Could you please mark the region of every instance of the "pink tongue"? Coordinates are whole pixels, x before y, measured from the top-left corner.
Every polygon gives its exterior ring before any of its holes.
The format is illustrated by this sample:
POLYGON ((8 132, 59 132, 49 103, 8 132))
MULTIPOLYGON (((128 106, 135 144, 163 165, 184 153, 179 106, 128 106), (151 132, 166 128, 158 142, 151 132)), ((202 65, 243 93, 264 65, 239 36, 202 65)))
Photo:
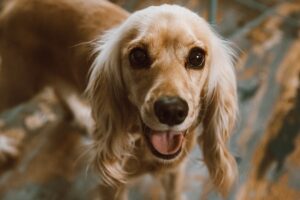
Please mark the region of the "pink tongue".
POLYGON ((164 132, 154 131, 151 133, 150 140, 151 142, 153 147, 160 153, 166 155, 174 154, 175 153, 180 149, 183 139, 183 133, 181 132, 164 132))

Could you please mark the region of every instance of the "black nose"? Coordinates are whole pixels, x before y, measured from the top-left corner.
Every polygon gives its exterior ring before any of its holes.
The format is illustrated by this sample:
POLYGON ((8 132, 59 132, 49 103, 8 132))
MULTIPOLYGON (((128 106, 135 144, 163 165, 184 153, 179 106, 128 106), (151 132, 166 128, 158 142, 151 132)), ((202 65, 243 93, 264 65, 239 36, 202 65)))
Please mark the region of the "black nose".
POLYGON ((163 96, 158 99, 154 104, 154 110, 156 115, 161 123, 166 124, 170 126, 175 125, 182 123, 185 119, 188 113, 188 106, 187 102, 179 97, 167 96, 163 96))

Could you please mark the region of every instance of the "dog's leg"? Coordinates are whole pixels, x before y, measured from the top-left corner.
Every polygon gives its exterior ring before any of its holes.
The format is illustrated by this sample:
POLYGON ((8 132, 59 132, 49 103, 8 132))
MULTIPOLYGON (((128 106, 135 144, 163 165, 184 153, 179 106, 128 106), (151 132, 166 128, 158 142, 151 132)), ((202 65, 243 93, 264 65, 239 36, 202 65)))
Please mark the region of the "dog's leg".
POLYGON ((99 188, 100 193, 100 197, 99 200, 128 200, 128 192, 126 188, 124 187, 123 187, 116 189, 108 186, 102 185, 101 184, 99 188))
POLYGON ((72 85, 67 83, 66 81, 59 79, 55 79, 55 82, 51 80, 51 84, 54 88, 56 94, 66 109, 68 111, 72 114, 75 120, 76 124, 77 124, 91 135, 93 131, 94 123, 94 122, 91 116, 91 109, 88 103, 83 99, 79 93, 72 85))
POLYGON ((176 169, 163 175, 160 180, 162 184, 164 191, 166 200, 184 200, 185 198, 182 192, 184 176, 185 167, 185 163, 183 162, 176 169))

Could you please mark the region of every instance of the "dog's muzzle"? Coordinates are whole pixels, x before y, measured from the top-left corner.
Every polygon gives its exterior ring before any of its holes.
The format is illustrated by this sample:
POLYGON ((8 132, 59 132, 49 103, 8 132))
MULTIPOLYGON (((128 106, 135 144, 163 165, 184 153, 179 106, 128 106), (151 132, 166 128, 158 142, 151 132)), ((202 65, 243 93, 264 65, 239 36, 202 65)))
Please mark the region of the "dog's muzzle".
POLYGON ((172 159, 178 156, 182 150, 182 147, 185 136, 186 131, 173 131, 172 126, 181 124, 186 119, 189 110, 187 102, 181 98, 177 96, 162 96, 154 102, 154 112, 158 120, 161 124, 168 125, 169 129, 165 130, 156 130, 147 126, 147 125, 143 123, 143 127, 146 138, 146 140, 151 151, 156 157, 166 160, 172 159))
POLYGON ((171 126, 177 125, 183 122, 187 116, 189 110, 187 102, 181 98, 176 96, 163 96, 154 102, 154 110, 155 114, 160 122, 160 123, 165 124, 171 126))

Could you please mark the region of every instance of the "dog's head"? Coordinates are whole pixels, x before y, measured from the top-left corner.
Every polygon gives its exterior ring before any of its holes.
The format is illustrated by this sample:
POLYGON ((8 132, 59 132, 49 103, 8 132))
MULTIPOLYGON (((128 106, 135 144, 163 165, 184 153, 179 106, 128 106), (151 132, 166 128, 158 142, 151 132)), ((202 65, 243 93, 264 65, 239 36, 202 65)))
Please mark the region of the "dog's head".
POLYGON ((121 161, 131 152, 133 140, 129 130, 139 122, 141 132, 154 159, 165 162, 172 162, 181 157, 189 147, 185 136, 202 121, 204 130, 199 140, 203 150, 204 158, 214 182, 222 191, 226 191, 233 180, 235 163, 226 146, 226 142, 230 134, 234 123, 237 110, 236 89, 236 82, 231 59, 232 51, 212 30, 207 22, 194 13, 179 6, 164 5, 156 7, 151 7, 134 13, 120 26, 106 34, 97 46, 98 54, 93 66, 88 89, 92 105, 93 116, 96 122, 95 137, 95 159, 104 180, 110 184, 125 181, 121 161))

